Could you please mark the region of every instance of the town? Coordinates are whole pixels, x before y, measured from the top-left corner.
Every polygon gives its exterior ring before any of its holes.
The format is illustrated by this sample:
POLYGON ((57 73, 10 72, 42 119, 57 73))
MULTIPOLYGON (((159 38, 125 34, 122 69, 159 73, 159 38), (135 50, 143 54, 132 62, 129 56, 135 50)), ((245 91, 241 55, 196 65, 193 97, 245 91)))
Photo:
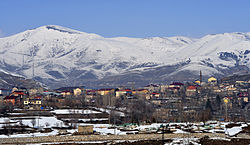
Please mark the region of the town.
POLYGON ((243 80, 233 76, 233 80, 229 79, 219 80, 213 76, 204 81, 201 74, 200 78, 192 82, 173 82, 169 84, 151 84, 141 87, 127 86, 123 86, 115 88, 89 89, 85 86, 71 87, 62 87, 54 90, 42 88, 27 88, 16 86, 10 90, 6 89, 0 89, 1 96, 0 107, 1 116, 0 121, 0 138, 8 136, 18 137, 20 133, 33 134, 34 137, 36 133, 47 135, 61 135, 70 134, 74 135, 81 134, 116 134, 155 133, 159 132, 163 123, 168 126, 165 131, 169 133, 175 132, 180 133, 189 132, 222 133, 231 136, 235 136, 242 132, 249 133, 249 124, 236 123, 239 122, 249 122, 250 118, 249 92, 250 80, 243 80), (241 128, 238 131, 226 132, 225 127, 229 126, 241 128), (187 123, 203 122, 202 123, 191 129, 187 123), (210 126, 210 131, 204 126, 210 126), (228 122, 236 122, 229 125, 228 122), (209 122, 216 125, 206 124, 209 122), (168 125, 172 123, 172 127, 168 125))
POLYGON ((166 85, 152 84, 139 88, 135 88, 132 86, 112 88, 93 89, 89 89, 86 87, 64 87, 53 90, 41 88, 32 88, 28 89, 23 87, 16 86, 10 90, 4 89, 0 89, 1 96, 0 100, 1 106, 1 114, 6 115, 12 112, 16 109, 22 109, 26 111, 33 110, 40 111, 55 109, 81 109, 91 107, 105 108, 124 112, 125 116, 121 118, 116 118, 116 123, 130 123, 153 122, 181 122, 204 121, 210 120, 233 121, 250 121, 250 115, 247 114, 250 108, 249 103, 249 92, 250 80, 246 81, 237 81, 233 82, 225 81, 220 83, 216 78, 210 77, 209 79, 203 82, 202 80, 197 80, 193 82, 181 83, 183 82, 176 82, 166 85))

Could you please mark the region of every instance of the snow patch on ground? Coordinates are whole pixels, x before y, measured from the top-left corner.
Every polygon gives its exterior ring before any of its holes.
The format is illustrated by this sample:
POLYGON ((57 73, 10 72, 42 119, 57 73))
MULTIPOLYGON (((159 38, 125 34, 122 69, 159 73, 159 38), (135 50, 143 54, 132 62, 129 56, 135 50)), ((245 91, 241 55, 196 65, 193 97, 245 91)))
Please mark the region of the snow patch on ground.
POLYGON ((87 110, 73 109, 59 109, 57 110, 51 111, 51 113, 60 114, 93 114, 102 113, 97 111, 91 110, 87 110))

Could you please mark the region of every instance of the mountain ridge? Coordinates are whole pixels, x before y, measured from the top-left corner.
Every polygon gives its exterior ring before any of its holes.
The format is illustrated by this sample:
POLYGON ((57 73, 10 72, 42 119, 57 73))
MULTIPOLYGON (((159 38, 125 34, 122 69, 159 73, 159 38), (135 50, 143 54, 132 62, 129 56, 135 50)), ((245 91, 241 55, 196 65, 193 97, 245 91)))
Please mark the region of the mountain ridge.
MULTIPOLYGON (((199 39, 195 39, 181 36, 171 37, 132 38, 126 37, 105 38, 96 34, 91 34, 55 25, 48 25, 25 31, 8 37, 0 38, 0 53, 1 57, 0 62, 1 69, 5 71, 15 73, 29 78, 33 78, 49 86, 54 87, 66 85, 84 85, 93 82, 97 82, 91 86, 100 85, 99 79, 104 83, 105 78, 109 78, 113 76, 125 75, 129 75, 136 71, 142 74, 146 74, 145 71, 151 71, 152 76, 157 75, 156 71, 162 67, 171 68, 172 71, 163 70, 167 73, 159 76, 161 78, 172 77, 178 81, 178 74, 185 75, 181 72, 189 72, 195 76, 202 69, 204 76, 223 76, 230 72, 230 68, 244 68, 244 71, 249 71, 250 65, 250 33, 243 33, 237 32, 211 35, 207 35, 199 39), (75 82, 68 83, 73 80, 75 82)), ((127 80, 129 82, 134 80, 127 80)))

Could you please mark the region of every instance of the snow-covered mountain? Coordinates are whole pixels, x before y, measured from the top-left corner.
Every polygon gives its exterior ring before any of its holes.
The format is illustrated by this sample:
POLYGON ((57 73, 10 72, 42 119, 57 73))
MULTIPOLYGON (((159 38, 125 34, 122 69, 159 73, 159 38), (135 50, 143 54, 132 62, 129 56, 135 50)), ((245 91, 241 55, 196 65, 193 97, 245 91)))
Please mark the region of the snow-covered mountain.
MULTIPOLYGON (((90 34, 54 25, 48 25, 20 33, 9 37, 0 38, 0 65, 3 70, 21 75, 28 78, 33 78, 50 86, 61 85, 83 85, 90 82, 95 82, 99 84, 98 79, 104 82, 114 76, 127 76, 133 74, 140 75, 141 80, 148 79, 152 81, 154 77, 163 80, 170 78, 174 79, 184 72, 188 72, 196 75, 201 69, 204 75, 223 75, 230 72, 230 69, 240 66, 247 70, 250 66, 249 57, 250 59, 250 33, 229 33, 213 35, 208 35, 199 39, 195 39, 184 37, 172 37, 134 38, 121 37, 111 38, 107 38, 94 34, 90 34), (161 71, 162 75, 156 74, 157 70, 161 70, 163 68, 169 68, 165 71, 161 71), (150 73, 147 77, 142 74, 150 73)), ((135 80, 133 79, 128 79, 127 82, 135 80)))

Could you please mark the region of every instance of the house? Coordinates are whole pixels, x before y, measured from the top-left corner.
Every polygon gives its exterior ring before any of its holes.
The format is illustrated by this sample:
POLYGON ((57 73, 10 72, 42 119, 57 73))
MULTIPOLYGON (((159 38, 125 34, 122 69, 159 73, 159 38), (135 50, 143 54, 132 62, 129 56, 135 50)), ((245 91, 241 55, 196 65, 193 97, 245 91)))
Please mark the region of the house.
POLYGON ((152 99, 151 102, 156 105, 161 105, 162 100, 160 99, 152 99))
POLYGON ((208 83, 217 83, 217 79, 213 77, 209 77, 211 78, 208 78, 208 83))
POLYGON ((19 89, 17 92, 17 90, 13 92, 9 95, 12 96, 16 96, 18 100, 15 100, 20 103, 21 101, 22 103, 23 99, 28 97, 28 93, 27 95, 28 92, 23 90, 19 91, 19 89))
POLYGON ((179 88, 183 86, 185 84, 178 82, 174 82, 170 84, 169 87, 170 88, 179 88))
POLYGON ((44 97, 40 99, 43 101, 44 106, 47 106, 51 103, 61 103, 65 102, 65 99, 67 99, 60 94, 62 93, 58 93, 51 91, 47 91, 43 92, 42 96, 44 97))
POLYGON ((114 95, 118 98, 120 98, 122 96, 132 96, 132 90, 128 89, 124 89, 126 90, 119 90, 114 93, 117 95, 114 95))
POLYGON ((248 85, 248 82, 246 81, 237 81, 234 83, 241 86, 248 85))
POLYGON ((237 93, 239 92, 235 86, 233 85, 229 85, 231 86, 226 87, 226 90, 228 94, 232 94, 237 93))
POLYGON ((194 83, 198 85, 201 85, 201 81, 199 80, 195 80, 194 83))
POLYGON ((243 103, 244 102, 248 103, 249 102, 249 98, 248 97, 244 97, 243 99, 243 103))
POLYGON ((133 90, 132 93, 134 95, 136 95, 141 98, 150 98, 150 95, 148 90, 146 89, 136 89, 138 90, 133 90))
POLYGON ((232 99, 234 98, 226 96, 223 98, 224 103, 228 109, 232 109, 232 101, 233 103, 232 99))
POLYGON ((150 92, 146 89, 139 89, 135 91, 137 92, 135 93, 146 94, 150 92))
POLYGON ((72 91, 62 91, 61 94, 63 97, 66 97, 74 94, 73 93, 72 91))
POLYGON ((168 91, 175 93, 178 93, 182 86, 183 88, 184 84, 179 82, 174 82, 172 83, 168 86, 168 91))
POLYGON ((106 88, 102 89, 99 89, 97 92, 98 94, 102 96, 107 95, 113 93, 114 93, 114 89, 112 88, 106 88))
POLYGON ((63 98, 61 94, 59 93, 54 92, 50 91, 46 91, 41 94, 44 96, 43 99, 44 100, 46 101, 53 100, 56 102, 57 102, 59 101, 55 101, 59 98, 63 98))
POLYGON ((180 89, 180 87, 168 87, 167 91, 168 90, 170 92, 174 93, 178 93, 180 89))
POLYGON ((17 96, 21 97, 19 98, 22 99, 28 96, 27 93, 28 92, 22 91, 15 91, 13 92, 9 95, 17 96))
POLYGON ((160 93, 157 93, 153 92, 152 94, 151 92, 150 99, 159 98, 160 98, 160 93))
POLYGON ((74 90, 73 88, 73 92, 74 96, 78 96, 82 94, 83 92, 83 90, 79 88, 75 88, 74 90))
POLYGON ((0 104, 2 104, 4 99, 4 97, 1 93, 0 95, 0 104))
POLYGON ((249 93, 247 92, 239 92, 238 95, 238 97, 248 97, 249 95, 249 93))
POLYGON ((24 102, 23 101, 24 105, 24 108, 32 110, 34 109, 37 110, 41 109, 42 105, 42 97, 41 96, 37 96, 33 98, 26 98, 24 102))
POLYGON ((33 88, 28 90, 28 93, 31 97, 31 95, 40 94, 44 92, 44 89, 42 88, 33 88))
POLYGON ((56 89, 56 91, 61 93, 64 97, 72 95, 76 95, 75 96, 79 95, 83 93, 85 87, 83 86, 79 86, 81 87, 63 87, 56 89))
POLYGON ((242 100, 243 102, 248 103, 249 99, 249 93, 247 92, 241 92, 239 93, 238 94, 238 100, 242 100))
POLYGON ((7 96, 4 98, 4 102, 8 103, 9 102, 13 104, 14 105, 16 105, 20 103, 20 101, 21 103, 23 99, 27 97, 27 93, 26 95, 27 92, 15 90, 8 96, 7 96))
POLYGON ((213 89, 213 92, 216 93, 221 93, 223 91, 221 89, 217 88, 218 89, 213 89))
POLYGON ((10 94, 10 90, 1 88, 0 91, 0 95, 6 96, 10 94))
POLYGON ((45 98, 49 98, 53 96, 60 96, 62 94, 50 91, 44 91, 43 94, 45 97, 45 98))
POLYGON ((144 89, 146 89, 150 92, 154 92, 159 90, 159 86, 155 84, 150 84, 144 87, 144 89))
POLYGON ((13 87, 11 93, 12 93, 16 91, 24 92, 25 94, 29 94, 28 89, 24 87, 13 87))
POLYGON ((197 93, 197 87, 195 86, 188 86, 186 90, 186 96, 195 96, 197 93))
POLYGON ((99 90, 93 90, 90 89, 86 90, 86 92, 85 101, 91 103, 89 102, 94 102, 95 101, 95 97, 96 97, 98 93, 96 92, 99 90))
POLYGON ((160 85, 158 90, 160 90, 157 92, 162 93, 163 93, 167 91, 169 86, 170 85, 160 85))
POLYGON ((15 96, 11 95, 13 96, 6 96, 4 99, 5 104, 6 103, 10 103, 14 105, 16 105, 20 103, 20 101, 19 96, 15 96))
POLYGON ((93 125, 86 125, 82 126, 84 125, 79 125, 78 128, 78 134, 82 134, 86 135, 87 134, 93 134, 94 133, 93 129, 93 125))
POLYGON ((10 91, 6 89, 1 88, 0 91, 0 104, 3 103, 4 99, 4 97, 10 95, 10 91))

